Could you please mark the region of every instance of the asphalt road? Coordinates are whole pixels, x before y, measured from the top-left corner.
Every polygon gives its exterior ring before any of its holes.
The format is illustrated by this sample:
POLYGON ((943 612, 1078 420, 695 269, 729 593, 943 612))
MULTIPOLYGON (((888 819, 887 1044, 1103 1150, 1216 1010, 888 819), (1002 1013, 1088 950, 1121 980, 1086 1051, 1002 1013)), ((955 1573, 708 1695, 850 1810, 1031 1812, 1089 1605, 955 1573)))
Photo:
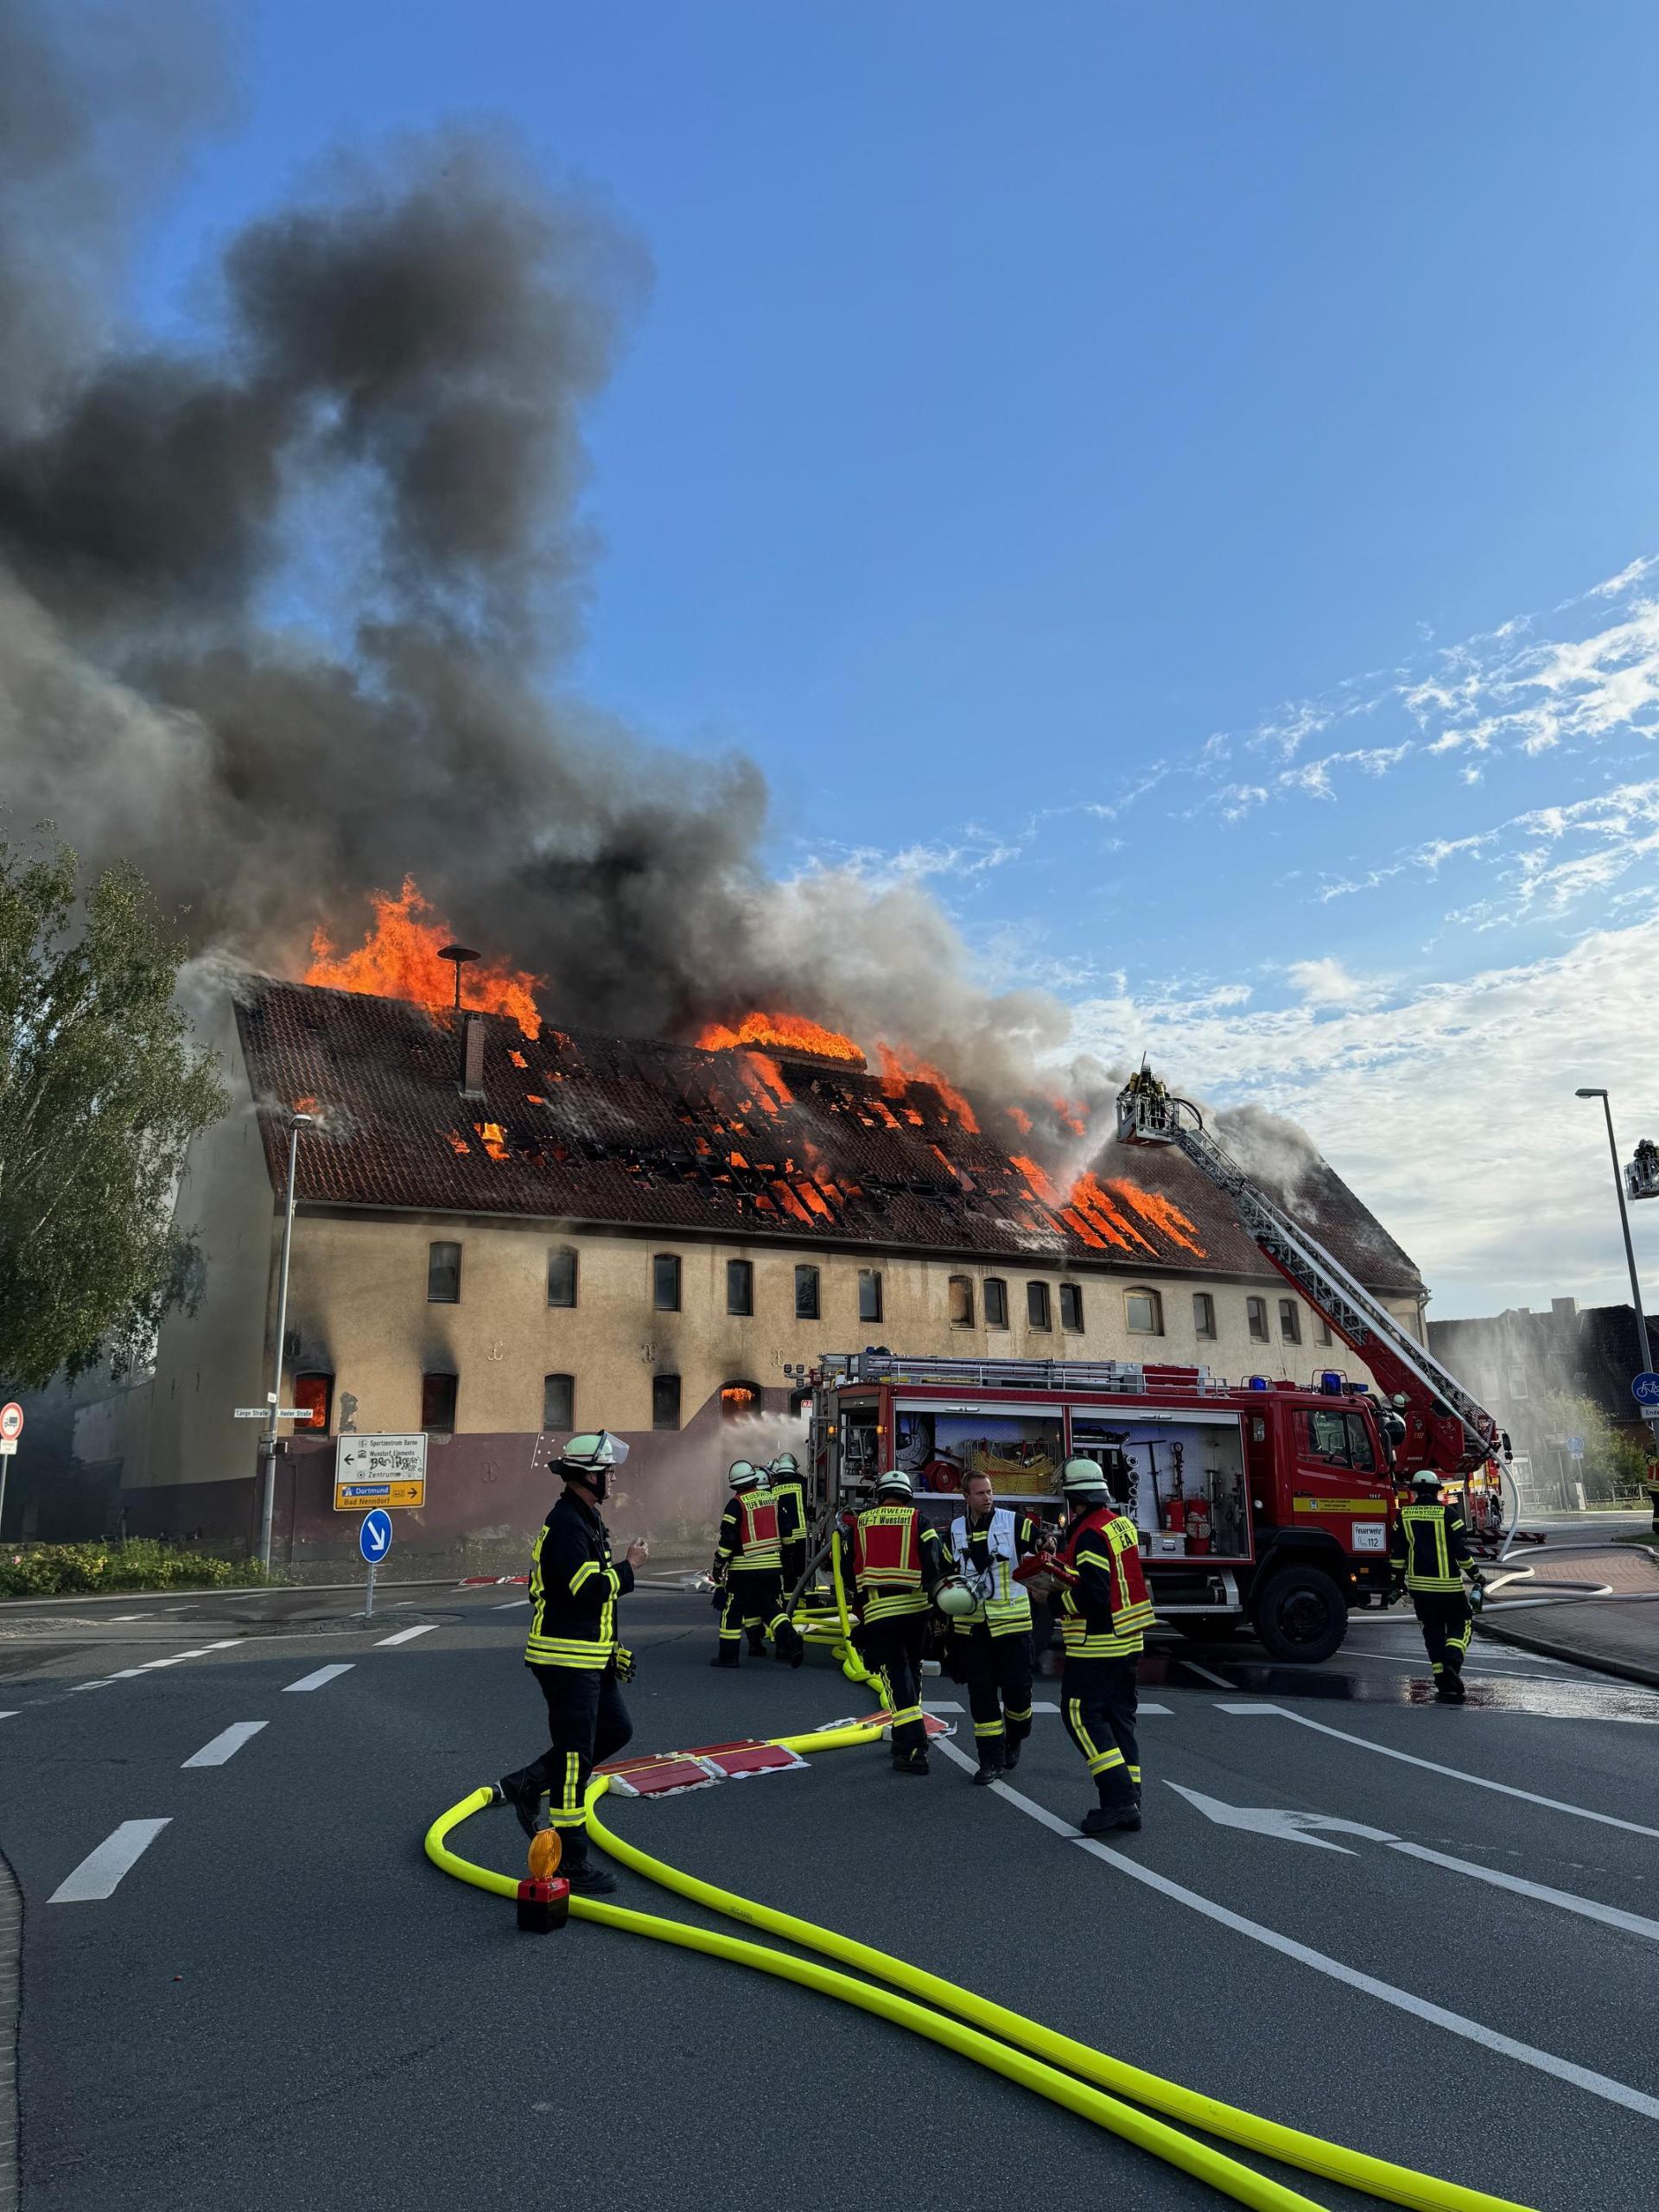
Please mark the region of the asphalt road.
MULTIPOLYGON (((1208 2190, 958 2058, 810 1993, 593 1925, 524 1937, 508 1905, 441 1876, 419 1849, 434 1814, 540 1746, 540 1701, 518 1662, 526 1611, 512 1590, 418 1592, 364 1628, 281 1600, 187 1598, 0 1611, 0 1843, 23 1895, 21 2174, 26 2212, 565 2206, 768 2212, 880 2202, 959 2212, 1084 2189, 1119 2208, 1216 2205, 1208 2190)), ((804 1772, 613 1808, 613 1823, 669 1859, 887 1947, 1132 2061, 1255 2110, 1553 2212, 1610 2212, 1659 2196, 1658 1696, 1489 1645, 1475 1651, 1467 1708, 1436 1708, 1410 1621, 1360 1618, 1338 1658, 1318 1670, 1272 1669, 1253 1644, 1160 1647, 1143 1665, 1147 1829, 1102 1857, 1061 1832, 1089 1800, 1058 1716, 1043 1711, 1012 1791, 978 1791, 944 1755, 925 1783, 894 1778, 881 1751, 825 1753, 804 1772)), ((712 1675, 707 1599, 646 1590, 626 1603, 639 1749, 809 1728, 868 1704, 823 1661, 712 1675)), ((505 1810, 461 1831, 462 1849, 516 1874, 523 1840, 505 1810)), ((622 1901, 682 1914, 678 1903, 625 1875, 622 1901)), ((1302 2179, 1323 2205, 1363 2201, 1302 2179)))

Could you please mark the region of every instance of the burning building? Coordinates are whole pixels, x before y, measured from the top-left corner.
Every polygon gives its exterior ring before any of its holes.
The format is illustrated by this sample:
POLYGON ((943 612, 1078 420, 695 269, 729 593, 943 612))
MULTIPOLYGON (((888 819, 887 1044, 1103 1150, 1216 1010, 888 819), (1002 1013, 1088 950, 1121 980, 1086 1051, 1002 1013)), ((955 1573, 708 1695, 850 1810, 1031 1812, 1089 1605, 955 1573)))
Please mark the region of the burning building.
MULTIPOLYGON (((1056 1105, 1047 1116, 965 1093, 892 1047, 872 1070, 855 1044, 802 1019, 752 1015, 679 1044, 542 1027, 532 1011, 462 1012, 353 989, 245 976, 233 988, 223 1047, 238 1107, 197 1147, 180 1204, 205 1247, 205 1295, 163 1327, 153 1376, 127 1397, 118 1446, 120 1504, 130 1532, 200 1530, 224 1543, 246 1541, 256 1509, 255 1440, 231 1417, 270 1387, 289 1122, 302 1110, 283 1400, 310 1409, 279 1465, 276 1556, 302 1562, 343 1554, 355 1524, 331 1511, 335 1436, 424 1430, 430 1440, 427 1508, 405 1518, 404 1548, 447 1557, 495 1536, 515 1547, 546 1510, 545 1435, 606 1424, 634 1446, 618 1522, 696 1547, 726 1460, 743 1447, 732 1420, 768 1416, 779 1443, 817 1354, 878 1343, 911 1354, 1160 1359, 1291 1378, 1351 1360, 1274 1271, 1211 1185, 1179 1156, 1091 1140, 1080 1111, 1056 1105)), ((1296 1191, 1295 1209, 1335 1254, 1419 1329, 1424 1294, 1414 1264, 1322 1162, 1296 1191)))

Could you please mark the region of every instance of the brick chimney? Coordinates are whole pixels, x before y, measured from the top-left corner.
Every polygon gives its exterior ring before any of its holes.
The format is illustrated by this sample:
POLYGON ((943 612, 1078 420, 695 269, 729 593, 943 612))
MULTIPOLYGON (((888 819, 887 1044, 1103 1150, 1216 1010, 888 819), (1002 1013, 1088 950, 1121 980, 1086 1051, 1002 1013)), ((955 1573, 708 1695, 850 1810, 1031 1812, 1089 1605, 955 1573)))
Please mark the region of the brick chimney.
POLYGON ((480 1014, 470 1013, 463 1017, 461 1093, 464 1098, 477 1099, 484 1096, 483 1073, 486 1024, 480 1014))

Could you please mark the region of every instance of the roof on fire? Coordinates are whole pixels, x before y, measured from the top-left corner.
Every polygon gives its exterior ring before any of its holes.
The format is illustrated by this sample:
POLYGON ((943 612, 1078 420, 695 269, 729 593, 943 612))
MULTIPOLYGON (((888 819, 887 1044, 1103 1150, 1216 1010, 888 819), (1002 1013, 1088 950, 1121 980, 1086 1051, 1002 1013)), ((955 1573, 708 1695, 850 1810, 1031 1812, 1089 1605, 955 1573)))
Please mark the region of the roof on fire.
MULTIPOLYGON (((302 1204, 514 1217, 830 1245, 1262 1277, 1278 1280, 1223 1195, 1182 1156, 1160 1147, 1108 1146, 1093 1164, 1098 1198, 1053 1186, 1024 1155, 1025 1140, 990 1107, 976 1132, 936 1087, 918 1079, 893 1097, 876 1074, 788 1054, 693 1047, 548 1028, 531 1044, 510 1017, 483 1014, 481 1096, 461 1096, 456 1016, 406 1002, 250 976, 237 988, 237 1019, 274 1185, 280 1188, 287 1146, 281 1110, 304 1104, 324 1117, 326 1133, 301 1135, 297 1181, 302 1204)), ((1414 1292, 1420 1282, 1414 1263, 1326 1165, 1309 1169, 1295 1193, 1294 1212, 1344 1264, 1374 1288, 1414 1292)))

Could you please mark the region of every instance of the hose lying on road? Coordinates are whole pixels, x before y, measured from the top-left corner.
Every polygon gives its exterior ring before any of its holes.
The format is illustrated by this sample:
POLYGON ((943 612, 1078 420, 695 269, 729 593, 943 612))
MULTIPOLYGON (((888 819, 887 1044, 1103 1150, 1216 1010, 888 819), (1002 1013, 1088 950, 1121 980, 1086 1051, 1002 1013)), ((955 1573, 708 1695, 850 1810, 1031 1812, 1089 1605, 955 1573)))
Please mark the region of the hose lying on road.
MULTIPOLYGON (((722 1916, 767 1931, 893 1985, 892 1992, 772 1948, 573 1895, 572 1915, 728 1960, 812 1988, 908 2029, 1041 2094, 1262 2212, 1320 2212, 1313 2201, 1135 2107, 1165 2113, 1243 2148, 1420 2212, 1529 2212, 1523 2206, 1351 2150, 1234 2107, 1127 2063, 890 1954, 703 1881, 639 1849, 601 1823, 595 1809, 609 1780, 600 1775, 588 1791, 588 1831, 594 1841, 632 1871, 722 1916)), ((435 1820, 425 1838, 426 1854, 442 1870, 480 1889, 516 1898, 518 1881, 462 1859, 447 1847, 453 1828, 493 1801, 487 1786, 474 1792, 435 1820)), ((869 1725, 780 1738, 783 1746, 801 1754, 877 1740, 880 1728, 869 1725)))

